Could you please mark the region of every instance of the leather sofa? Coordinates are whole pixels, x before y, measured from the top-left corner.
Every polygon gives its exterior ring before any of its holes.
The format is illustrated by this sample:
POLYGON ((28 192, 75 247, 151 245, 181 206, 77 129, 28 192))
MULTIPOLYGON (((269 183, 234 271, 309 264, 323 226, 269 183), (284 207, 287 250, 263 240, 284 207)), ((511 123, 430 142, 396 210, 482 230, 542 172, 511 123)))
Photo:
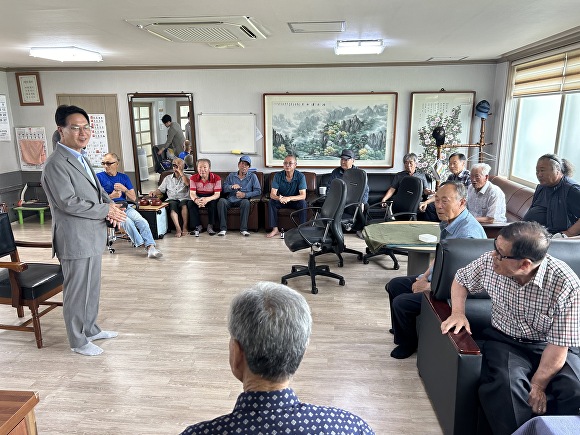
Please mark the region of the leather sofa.
POLYGON ((483 224, 483 226, 488 238, 495 238, 501 229, 509 223, 522 220, 531 205, 534 193, 534 189, 510 180, 502 176, 490 176, 489 179, 491 183, 501 188, 505 195, 506 203, 506 215, 507 223, 499 223, 483 224))
MULTIPOLYGON (((260 203, 262 199, 262 195, 250 199, 250 212, 248 218, 248 230, 253 231, 258 231, 259 227, 260 203)), ((237 207, 228 209, 227 222, 228 230, 240 230, 240 208, 237 207)), ((206 210, 201 209, 200 212, 201 221, 204 228, 207 227, 208 221, 208 216, 206 210)), ((264 172, 256 171, 255 173, 262 188, 262 192, 264 192, 264 172)), ((230 172, 225 172, 215 171, 214 173, 220 176, 223 184, 230 172)), ((165 171, 160 174, 158 185, 160 184, 166 176, 172 174, 174 171, 165 171)), ((213 222, 214 228, 219 228, 219 222, 213 222)), ((169 221, 170 228, 174 227, 170 218, 169 221)), ((226 193, 222 192, 221 197, 227 197, 226 193)))
MULTIPOLYGON (((484 328, 491 326, 491 302, 487 294, 469 295, 466 304, 466 314, 472 329, 472 336, 463 330, 458 334, 450 333, 443 335, 440 330, 441 323, 451 314, 450 299, 450 288, 456 271, 477 258, 485 252, 493 250, 493 239, 453 239, 442 241, 437 248, 430 293, 426 294, 422 301, 421 313, 418 320, 418 334, 419 338, 417 360, 418 370, 444 433, 449 434, 466 434, 487 433, 487 421, 480 410, 477 392, 481 368, 482 356, 478 343, 484 328)), ((553 240, 550 245, 549 254, 566 262, 576 273, 580 275, 580 258, 577 254, 580 242, 575 240, 553 240)))

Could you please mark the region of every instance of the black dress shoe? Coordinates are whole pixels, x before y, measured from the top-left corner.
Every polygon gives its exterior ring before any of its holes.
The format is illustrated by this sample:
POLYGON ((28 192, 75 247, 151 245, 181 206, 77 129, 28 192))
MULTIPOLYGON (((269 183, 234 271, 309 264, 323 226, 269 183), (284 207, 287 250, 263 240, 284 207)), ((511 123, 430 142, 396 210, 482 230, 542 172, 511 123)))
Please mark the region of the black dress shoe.
POLYGON ((415 353, 416 349, 415 347, 407 347, 400 345, 399 345, 391 352, 390 356, 396 359, 405 359, 409 357, 415 353))

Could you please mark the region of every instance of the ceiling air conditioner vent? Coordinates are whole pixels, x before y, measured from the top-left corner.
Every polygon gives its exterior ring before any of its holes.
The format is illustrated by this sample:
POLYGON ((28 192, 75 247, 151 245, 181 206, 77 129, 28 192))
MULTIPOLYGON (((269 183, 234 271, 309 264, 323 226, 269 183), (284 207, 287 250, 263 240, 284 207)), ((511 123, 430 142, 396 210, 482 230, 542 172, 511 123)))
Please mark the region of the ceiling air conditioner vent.
POLYGON ((126 20, 129 24, 134 25, 138 28, 146 31, 167 41, 185 43, 206 43, 210 44, 219 43, 230 43, 267 38, 267 31, 249 16, 227 16, 222 17, 170 18, 158 18, 126 20))

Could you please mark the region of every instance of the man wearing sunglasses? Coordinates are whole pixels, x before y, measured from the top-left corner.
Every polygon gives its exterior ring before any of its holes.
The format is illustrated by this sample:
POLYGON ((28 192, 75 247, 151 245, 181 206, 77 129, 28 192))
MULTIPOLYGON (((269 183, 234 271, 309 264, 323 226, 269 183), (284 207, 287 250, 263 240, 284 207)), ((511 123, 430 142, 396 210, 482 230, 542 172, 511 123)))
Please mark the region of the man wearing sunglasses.
POLYGON ((130 179, 125 173, 118 172, 119 160, 118 156, 114 153, 107 153, 103 157, 102 165, 106 171, 96 174, 103 188, 114 202, 118 204, 125 203, 127 219, 121 226, 126 232, 135 247, 144 246, 147 252, 148 258, 158 258, 163 255, 157 248, 149 225, 146 219, 134 208, 126 204, 127 200, 136 202, 137 196, 130 179))
POLYGON ((465 315, 465 301, 468 293, 487 292, 492 302, 491 327, 484 331, 483 360, 479 392, 480 402, 494 433, 511 433, 532 417, 545 414, 578 415, 580 408, 580 359, 577 352, 580 341, 580 280, 567 264, 547 254, 550 243, 550 233, 537 222, 516 222, 502 229, 494 244, 494 250, 485 254, 457 272, 451 288, 452 314, 441 326, 442 333, 457 333, 463 328, 471 334, 469 322, 465 315), (555 398, 548 403, 546 393, 555 398))

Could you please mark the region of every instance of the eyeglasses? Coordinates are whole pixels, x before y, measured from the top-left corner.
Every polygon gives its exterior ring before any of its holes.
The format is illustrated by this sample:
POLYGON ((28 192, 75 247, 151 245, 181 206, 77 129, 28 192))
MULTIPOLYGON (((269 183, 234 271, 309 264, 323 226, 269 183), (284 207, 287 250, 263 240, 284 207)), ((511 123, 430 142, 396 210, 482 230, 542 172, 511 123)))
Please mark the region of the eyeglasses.
POLYGON ((288 162, 284 161, 283 164, 285 166, 291 166, 295 164, 295 162, 288 162))
POLYGON ((497 243, 497 238, 495 238, 494 241, 494 249, 497 257, 501 262, 504 258, 505 259, 522 260, 524 258, 513 256, 502 255, 498 249, 497 246, 496 241, 497 243))
POLYGON ((87 124, 88 125, 83 126, 73 125, 68 126, 68 127, 73 133, 78 134, 82 128, 83 131, 88 133, 91 132, 91 126, 87 124))
POLYGON ((119 162, 107 162, 103 161, 100 163, 104 166, 110 166, 115 164, 119 162))
POLYGON ((179 166, 176 164, 172 164, 173 169, 174 168, 178 168, 179 166))

